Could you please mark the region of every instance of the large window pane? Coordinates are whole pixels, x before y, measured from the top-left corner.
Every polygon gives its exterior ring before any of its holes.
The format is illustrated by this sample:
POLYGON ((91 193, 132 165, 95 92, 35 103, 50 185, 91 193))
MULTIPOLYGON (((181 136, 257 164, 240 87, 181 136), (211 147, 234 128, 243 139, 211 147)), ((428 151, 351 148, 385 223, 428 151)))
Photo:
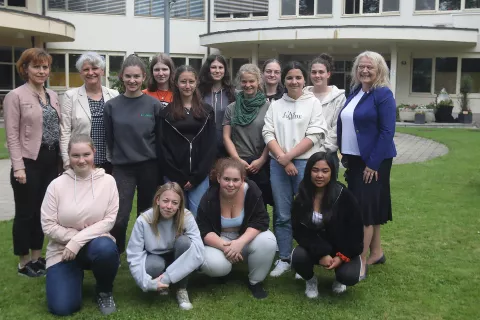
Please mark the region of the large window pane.
POLYGON ((296 0, 282 0, 282 10, 281 15, 295 15, 296 13, 296 0))
POLYGON ((75 67, 76 62, 81 55, 82 54, 70 54, 68 55, 69 65, 69 87, 79 87, 83 85, 83 82, 78 71, 77 72, 76 65, 75 67))
POLYGON ((439 3, 439 10, 443 11, 460 10, 460 6, 461 0, 440 0, 439 3))
POLYGON ((332 1, 334 0, 317 0, 317 14, 332 14, 332 1))
POLYGON ((21 7, 26 7, 26 0, 8 0, 8 6, 21 7))
POLYGON ((480 8, 480 0, 466 0, 465 3, 465 8, 467 9, 471 9, 480 8))
POLYGON ((189 3, 189 17, 194 18, 199 18, 203 19, 204 17, 204 0, 190 0, 189 3))
POLYGON ((124 58, 123 56, 109 56, 109 77, 116 76, 117 76, 121 68, 124 58))
POLYGON ((383 6, 382 11, 385 12, 399 11, 399 1, 401 0, 383 0, 383 6))
POLYGON ((480 93, 480 59, 478 58, 465 58, 467 59, 462 59, 461 78, 462 77, 469 75, 473 80, 473 85, 472 92, 479 93, 480 93))
POLYGON ((65 59, 65 54, 51 54, 52 58, 52 65, 50 74, 49 81, 50 86, 66 86, 66 82, 65 59))
POLYGON ((299 0, 299 15, 304 16, 310 16, 315 14, 314 10, 314 6, 315 0, 299 0))
POLYGON ((176 68, 178 68, 178 67, 186 64, 186 60, 185 58, 177 57, 172 57, 172 61, 173 61, 176 68))
POLYGON ((72 0, 74 1, 69 1, 67 2, 68 6, 67 10, 69 11, 86 12, 87 10, 87 0, 72 0))
POLYGON ((4 46, 0 46, 0 62, 2 62, 13 63, 12 51, 12 47, 4 46))
POLYGON ((66 0, 49 0, 48 3, 48 5, 49 9, 53 9, 64 10, 66 9, 66 0))
POLYGON ((14 68, 15 78, 15 88, 16 88, 24 84, 25 82, 22 78, 18 73, 16 69, 17 68, 14 68))
POLYGON ((413 59, 412 76, 412 92, 422 92, 429 93, 431 92, 432 70, 432 59, 428 58, 421 58, 417 59, 413 59))
POLYGON ((15 47, 14 50, 14 60, 15 62, 18 61, 18 60, 23 52, 24 50, 25 52, 26 48, 15 47))
POLYGON ((249 59, 239 58, 233 58, 233 63, 232 61, 233 68, 232 72, 232 76, 235 80, 236 75, 242 65, 247 64, 249 63, 249 59))
POLYGON ((365 14, 372 13, 379 13, 380 5, 380 0, 363 0, 363 13, 367 13, 365 14))
POLYGON ((189 61, 190 66, 191 66, 198 72, 200 72, 200 69, 202 65, 202 59, 198 58, 190 58, 189 61))
POLYGON ((0 64, 0 75, 1 73, 0 82, 0 90, 9 90, 13 89, 13 65, 11 64, 0 64))
POLYGON ((360 0, 345 0, 345 14, 359 14, 360 12, 360 0))
POLYGON ((419 11, 424 10, 435 10, 435 0, 416 0, 415 4, 416 2, 415 10, 419 11))
POLYGON ((436 58, 435 79, 435 93, 440 92, 444 87, 449 94, 455 94, 456 92, 457 65, 458 58, 453 58, 447 57, 449 58, 436 58))

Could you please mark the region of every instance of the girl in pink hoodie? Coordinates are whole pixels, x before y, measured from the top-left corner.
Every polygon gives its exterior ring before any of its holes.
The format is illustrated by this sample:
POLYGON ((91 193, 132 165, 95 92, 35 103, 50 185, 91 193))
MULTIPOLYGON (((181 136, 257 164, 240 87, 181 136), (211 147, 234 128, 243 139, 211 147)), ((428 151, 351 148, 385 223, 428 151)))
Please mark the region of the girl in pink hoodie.
POLYGON ((47 273, 46 286, 47 302, 49 311, 56 315, 68 315, 80 310, 82 299, 83 270, 91 269, 96 280, 96 299, 101 312, 107 314, 114 312, 116 308, 112 294, 113 283, 119 266, 119 256, 114 239, 109 233, 116 220, 119 204, 117 187, 113 177, 104 173, 104 169, 96 169, 93 164, 95 150, 91 138, 87 135, 72 136, 68 146, 68 153, 71 167, 59 177, 52 181, 47 190, 41 209, 41 221, 44 234, 49 238, 46 256, 47 273))

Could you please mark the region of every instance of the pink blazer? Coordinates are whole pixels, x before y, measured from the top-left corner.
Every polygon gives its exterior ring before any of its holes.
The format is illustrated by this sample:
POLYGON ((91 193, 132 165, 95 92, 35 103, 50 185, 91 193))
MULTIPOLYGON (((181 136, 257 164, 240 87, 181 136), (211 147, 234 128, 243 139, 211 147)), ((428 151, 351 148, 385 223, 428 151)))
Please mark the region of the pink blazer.
MULTIPOLYGON (((14 171, 22 169, 25 169, 23 158, 35 160, 37 159, 41 144, 43 129, 43 111, 37 95, 26 83, 8 93, 4 100, 4 115, 7 144, 13 169, 14 171)), ((50 97, 51 106, 56 110, 60 121, 60 108, 57 94, 48 88, 46 90, 50 97)))

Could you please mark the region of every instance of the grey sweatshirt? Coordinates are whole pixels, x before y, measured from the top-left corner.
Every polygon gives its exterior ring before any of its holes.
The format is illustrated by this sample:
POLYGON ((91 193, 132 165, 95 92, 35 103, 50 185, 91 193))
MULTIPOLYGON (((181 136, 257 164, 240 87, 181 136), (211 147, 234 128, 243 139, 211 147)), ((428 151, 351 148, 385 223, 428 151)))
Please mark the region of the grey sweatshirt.
POLYGON ((104 121, 108 152, 111 156, 111 164, 118 165, 130 164, 157 159, 156 148, 156 144, 159 140, 157 136, 158 115, 162 107, 160 101, 145 94, 135 98, 130 98, 120 95, 106 102, 104 108, 104 121))
POLYGON ((214 93, 210 92, 205 94, 203 98, 204 102, 210 105, 214 108, 215 116, 216 129, 217 147, 220 150, 224 150, 223 135, 223 121, 225 112, 227 107, 230 103, 227 95, 227 91, 222 89, 214 93))
MULTIPOLYGON (((345 94, 345 90, 338 88, 332 84, 330 93, 325 97, 321 103, 322 105, 322 109, 327 125, 328 131, 326 136, 325 143, 321 146, 320 151, 329 152, 335 152, 338 150, 337 135, 337 122, 338 116, 341 110, 345 103, 346 99, 345 94)), ((309 92, 313 93, 313 86, 309 86, 304 88, 304 92, 309 92)))
MULTIPOLYGON (((138 286, 144 291, 157 291, 157 283, 151 276, 146 273, 145 265, 147 253, 161 255, 173 251, 173 247, 176 237, 173 218, 167 220, 161 219, 157 227, 159 236, 156 236, 151 225, 147 222, 153 220, 153 209, 150 209, 137 218, 126 251, 130 271, 138 286)), ((167 284, 178 282, 195 270, 204 262, 204 245, 197 225, 195 219, 191 213, 185 209, 184 230, 184 235, 188 236, 191 241, 191 247, 166 268, 161 282, 167 284)))

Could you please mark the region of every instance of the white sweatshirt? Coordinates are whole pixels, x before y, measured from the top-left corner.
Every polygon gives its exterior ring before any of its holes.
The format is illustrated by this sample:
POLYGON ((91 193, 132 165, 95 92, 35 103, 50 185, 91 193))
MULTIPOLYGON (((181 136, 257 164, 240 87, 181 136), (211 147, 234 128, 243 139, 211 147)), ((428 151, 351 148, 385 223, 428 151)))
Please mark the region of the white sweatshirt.
POLYGON ((313 154, 321 150, 327 131, 327 124, 323 115, 321 105, 318 99, 310 92, 304 92, 301 97, 295 100, 291 98, 286 94, 283 95, 282 99, 274 101, 270 106, 265 116, 265 122, 262 133, 266 144, 275 139, 285 153, 290 151, 306 137, 310 139, 313 143, 313 147, 309 150, 294 159, 307 159, 313 154))
MULTIPOLYGON (((327 96, 321 102, 323 114, 327 123, 328 131, 325 141, 324 145, 322 145, 320 151, 335 152, 338 150, 337 135, 337 122, 338 116, 340 112, 346 101, 345 90, 336 88, 338 87, 333 85, 328 87, 332 88, 331 89, 327 96)), ((309 86, 304 88, 304 92, 309 92, 313 93, 313 86, 309 86)))

